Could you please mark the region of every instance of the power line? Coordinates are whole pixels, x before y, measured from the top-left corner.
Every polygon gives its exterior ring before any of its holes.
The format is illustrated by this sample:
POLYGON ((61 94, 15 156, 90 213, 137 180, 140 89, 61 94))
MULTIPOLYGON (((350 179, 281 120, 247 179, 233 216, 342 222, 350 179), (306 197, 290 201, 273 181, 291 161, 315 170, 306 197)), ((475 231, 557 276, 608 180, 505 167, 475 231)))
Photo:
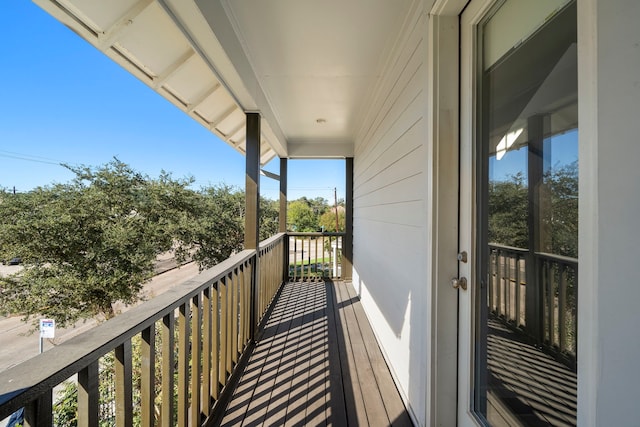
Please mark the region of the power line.
POLYGON ((23 157, 4 154, 0 153, 0 157, 10 158, 15 159, 34 162, 48 164, 57 165, 61 165, 61 163, 57 162, 47 161, 43 160, 33 159, 23 157))
POLYGON ((45 157, 26 154, 5 150, 0 150, 0 157, 10 158, 15 159, 33 162, 55 165, 61 165, 67 162, 65 162, 45 157))

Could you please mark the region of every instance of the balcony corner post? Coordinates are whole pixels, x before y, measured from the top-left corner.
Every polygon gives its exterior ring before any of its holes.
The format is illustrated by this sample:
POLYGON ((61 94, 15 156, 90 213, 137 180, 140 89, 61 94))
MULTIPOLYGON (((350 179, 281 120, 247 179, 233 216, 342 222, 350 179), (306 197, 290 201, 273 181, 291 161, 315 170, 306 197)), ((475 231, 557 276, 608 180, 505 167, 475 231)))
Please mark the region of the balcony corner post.
POLYGON ((345 163, 346 164, 345 171, 345 233, 343 245, 343 255, 341 276, 345 280, 352 280, 353 256, 353 181, 354 161, 354 157, 347 157, 345 163))
POLYGON ((526 262, 526 281, 528 290, 526 294, 525 311, 527 330, 533 336, 537 343, 542 343, 544 339, 544 301, 542 283, 539 271, 537 252, 545 250, 546 230, 541 219, 542 212, 541 199, 541 193, 543 189, 543 182, 545 156, 549 157, 544 148, 544 118, 538 114, 528 119, 528 126, 529 138, 527 163, 528 209, 528 228, 529 244, 526 262))
POLYGON ((246 184, 245 193, 246 199, 245 222, 245 238, 244 243, 245 249, 252 249, 256 251, 252 271, 250 330, 250 335, 251 339, 255 339, 258 318, 259 316, 257 312, 259 302, 257 297, 259 282, 259 209, 260 192, 259 189, 260 178, 260 156, 261 118, 259 113, 255 112, 246 112, 246 184))
MULTIPOLYGON (((279 206, 279 233, 287 233, 287 207, 288 203, 287 196, 287 191, 288 181, 287 174, 288 158, 280 158, 280 183, 279 206)), ((289 238, 285 235, 283 238, 283 275, 282 280, 284 284, 288 279, 288 268, 289 261, 288 257, 289 251, 289 238)))
POLYGON ((288 158, 280 158, 280 175, 279 212, 279 232, 282 233, 286 232, 287 216, 287 174, 288 158))

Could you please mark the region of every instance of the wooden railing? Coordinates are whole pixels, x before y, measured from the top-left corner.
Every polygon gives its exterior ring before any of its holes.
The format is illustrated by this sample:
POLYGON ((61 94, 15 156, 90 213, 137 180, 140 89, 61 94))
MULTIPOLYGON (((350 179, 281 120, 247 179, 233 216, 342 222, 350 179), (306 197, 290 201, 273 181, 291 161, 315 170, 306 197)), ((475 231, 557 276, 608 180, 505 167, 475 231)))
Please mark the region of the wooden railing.
POLYGON ((577 346, 577 307, 578 285, 578 259, 543 253, 535 253, 536 262, 538 271, 544 310, 543 315, 543 344, 549 348, 557 350, 561 353, 569 356, 571 362, 575 364, 575 358, 577 346))
POLYGON ((304 233, 288 232, 289 255, 288 260, 288 277, 290 281, 317 280, 322 280, 342 277, 343 253, 343 245, 345 233, 304 233))
POLYGON ((527 250, 494 244, 489 244, 489 261, 490 259, 488 297, 490 310, 507 322, 518 328, 526 325, 526 281, 526 264, 525 259, 528 254, 527 250))
POLYGON ((216 405, 240 359, 247 349, 257 325, 283 281, 285 234, 280 234, 261 243, 259 250, 246 250, 203 272, 195 278, 175 286, 167 292, 132 309, 42 354, 0 374, 0 421, 24 407, 25 426, 53 425, 58 385, 73 377, 77 384, 77 426, 96 426, 105 406, 112 408, 113 421, 108 424, 132 427, 134 418, 140 426, 202 426, 211 418, 216 405), (112 369, 113 384, 101 384, 106 369, 112 369), (111 389, 112 400, 104 402, 104 387, 111 389), (257 283, 255 272, 256 265, 259 270, 257 283), (105 357, 112 362, 105 364, 105 357))
POLYGON ((517 330, 523 331, 539 345, 545 347, 547 351, 557 356, 571 367, 575 367, 577 343, 577 303, 578 281, 578 259, 538 252, 531 256, 527 250, 494 244, 489 244, 489 272, 488 303, 490 312, 517 330), (527 283, 527 277, 534 277, 535 283, 527 283), (534 270, 527 271, 528 267, 534 270))

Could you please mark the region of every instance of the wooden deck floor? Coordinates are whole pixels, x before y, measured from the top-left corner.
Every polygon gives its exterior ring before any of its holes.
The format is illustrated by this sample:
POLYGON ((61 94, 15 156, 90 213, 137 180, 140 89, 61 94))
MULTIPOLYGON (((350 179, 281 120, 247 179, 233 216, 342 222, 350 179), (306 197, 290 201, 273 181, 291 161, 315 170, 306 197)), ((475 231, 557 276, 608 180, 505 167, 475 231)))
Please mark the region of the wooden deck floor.
POLYGON ((352 285, 341 282, 320 283, 289 283, 285 285, 228 406, 222 422, 222 426, 274 426, 279 425, 332 426, 408 426, 412 425, 352 285))
POLYGON ((540 427, 546 426, 561 427, 576 427, 577 393, 577 374, 536 347, 526 343, 524 339, 506 327, 499 321, 494 318, 489 319, 488 348, 489 383, 491 391, 488 395, 488 403, 489 419, 492 425, 498 427, 525 426, 540 427))

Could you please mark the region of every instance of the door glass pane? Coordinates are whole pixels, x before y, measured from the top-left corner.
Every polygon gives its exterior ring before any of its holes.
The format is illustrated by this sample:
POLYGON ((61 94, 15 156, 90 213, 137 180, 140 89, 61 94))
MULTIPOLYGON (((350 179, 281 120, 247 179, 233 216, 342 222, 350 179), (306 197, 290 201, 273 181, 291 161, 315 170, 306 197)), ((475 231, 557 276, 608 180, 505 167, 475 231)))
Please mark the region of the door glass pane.
POLYGON ((514 16, 513 0, 500 3, 479 27, 478 84, 478 127, 479 277, 480 286, 477 327, 475 409, 481 419, 494 426, 576 425, 576 302, 577 297, 578 153, 576 15, 575 3, 563 4, 537 24, 528 23, 523 39, 516 37, 512 47, 496 46, 502 29, 513 38, 514 23, 504 16, 514 16), (505 52, 497 59, 494 52, 505 52), (509 13, 501 12, 507 6, 509 13))

